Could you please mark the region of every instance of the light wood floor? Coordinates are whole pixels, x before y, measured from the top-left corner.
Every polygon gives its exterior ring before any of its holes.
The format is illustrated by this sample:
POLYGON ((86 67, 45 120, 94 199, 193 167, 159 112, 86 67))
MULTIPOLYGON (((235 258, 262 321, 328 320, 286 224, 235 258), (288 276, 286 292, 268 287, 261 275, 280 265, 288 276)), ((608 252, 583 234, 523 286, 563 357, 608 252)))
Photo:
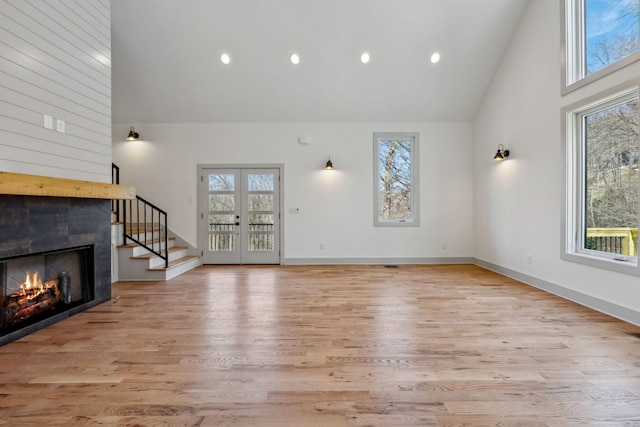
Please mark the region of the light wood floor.
POLYGON ((113 286, 113 300, 55 325, 0 348, 0 425, 77 426, 412 426, 442 425, 451 426, 640 426, 640 338, 640 329, 474 266, 349 266, 229 267, 202 267, 170 281, 149 283, 120 282, 113 286))

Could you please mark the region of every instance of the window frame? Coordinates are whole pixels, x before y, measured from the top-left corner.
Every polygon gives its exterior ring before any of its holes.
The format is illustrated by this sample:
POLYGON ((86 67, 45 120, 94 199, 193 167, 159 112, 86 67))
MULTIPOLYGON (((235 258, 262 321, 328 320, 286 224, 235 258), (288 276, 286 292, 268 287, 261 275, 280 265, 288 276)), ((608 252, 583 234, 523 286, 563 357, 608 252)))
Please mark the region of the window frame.
MULTIPOLYGON (((585 157, 586 148, 584 138, 584 117, 602 110, 639 97, 640 91, 640 81, 633 80, 614 87, 574 103, 563 108, 561 114, 564 166, 563 172, 565 179, 563 198, 564 211, 563 216, 562 249, 561 258, 566 260, 617 272, 640 276, 640 264, 637 257, 619 255, 585 248, 584 242, 586 181, 585 176, 586 170, 585 157)), ((637 220, 640 227, 640 213, 637 220)), ((640 183, 637 189, 640 195, 640 183)))
POLYGON ((419 132, 375 132, 373 135, 373 143, 374 147, 373 154, 374 161, 373 188, 374 195, 373 200, 374 207, 373 211, 375 227, 420 227, 419 198, 419 132), (406 219, 382 219, 380 216, 380 194, 379 190, 380 174, 379 149, 379 141, 382 139, 412 139, 411 150, 411 217, 406 219))
POLYGON ((635 62, 640 60, 640 50, 617 61, 589 75, 585 75, 585 46, 586 34, 584 14, 586 0, 560 0, 562 31, 562 59, 561 94, 565 95, 619 70, 635 62))

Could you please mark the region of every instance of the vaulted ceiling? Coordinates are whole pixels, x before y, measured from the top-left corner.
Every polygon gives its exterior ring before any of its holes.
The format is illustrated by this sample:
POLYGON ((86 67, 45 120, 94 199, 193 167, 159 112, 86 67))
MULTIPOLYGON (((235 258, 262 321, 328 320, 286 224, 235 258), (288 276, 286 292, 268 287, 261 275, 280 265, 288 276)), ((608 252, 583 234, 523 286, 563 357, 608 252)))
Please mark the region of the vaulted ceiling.
POLYGON ((113 122, 395 122, 467 121, 472 120, 529 0, 112 0, 112 38, 113 122), (222 53, 229 53, 232 62, 225 66, 220 59, 222 53), (432 65, 430 57, 435 51, 441 54, 440 62, 432 65), (359 58, 364 51, 370 54, 370 62, 364 65, 359 58), (294 66, 289 59, 294 52, 300 56, 300 63, 294 66))

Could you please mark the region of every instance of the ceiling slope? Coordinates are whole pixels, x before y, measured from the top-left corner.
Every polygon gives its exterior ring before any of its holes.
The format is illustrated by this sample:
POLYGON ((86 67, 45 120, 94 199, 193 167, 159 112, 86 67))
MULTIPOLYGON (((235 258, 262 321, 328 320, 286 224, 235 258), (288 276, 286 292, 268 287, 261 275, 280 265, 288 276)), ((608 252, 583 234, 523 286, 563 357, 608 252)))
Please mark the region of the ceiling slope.
POLYGON ((424 122, 472 120, 526 6, 526 0, 156 0, 112 0, 112 42, 113 122, 424 122), (300 54, 301 64, 293 65, 288 59, 293 52, 300 54), (436 50, 443 57, 438 64, 432 64, 429 59, 436 50), (232 57, 229 65, 222 64, 219 56, 226 52, 232 57), (368 64, 360 63, 360 55, 366 51, 372 57, 368 64))

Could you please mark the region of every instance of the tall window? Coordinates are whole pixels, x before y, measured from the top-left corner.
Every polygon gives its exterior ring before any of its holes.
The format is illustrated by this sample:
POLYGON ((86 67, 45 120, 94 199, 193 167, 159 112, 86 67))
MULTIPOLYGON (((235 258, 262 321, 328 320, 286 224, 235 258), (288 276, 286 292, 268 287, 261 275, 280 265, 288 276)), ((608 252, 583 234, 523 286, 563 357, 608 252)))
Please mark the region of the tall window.
POLYGON ((418 177, 418 133, 374 133, 374 156, 375 166, 374 189, 374 209, 375 215, 374 222, 376 226, 419 226, 418 177))
POLYGON ((640 142, 638 120, 638 87, 631 87, 625 90, 599 96, 566 108, 567 174, 567 237, 566 254, 569 258, 578 257, 590 264, 595 259, 628 267, 637 267, 638 226, 640 213, 639 194, 640 189, 639 170, 640 142))
POLYGON ((566 58, 565 69, 566 79, 564 87, 568 88, 573 85, 577 87, 611 72, 640 58, 640 45, 639 0, 565 0, 565 38, 566 58))

